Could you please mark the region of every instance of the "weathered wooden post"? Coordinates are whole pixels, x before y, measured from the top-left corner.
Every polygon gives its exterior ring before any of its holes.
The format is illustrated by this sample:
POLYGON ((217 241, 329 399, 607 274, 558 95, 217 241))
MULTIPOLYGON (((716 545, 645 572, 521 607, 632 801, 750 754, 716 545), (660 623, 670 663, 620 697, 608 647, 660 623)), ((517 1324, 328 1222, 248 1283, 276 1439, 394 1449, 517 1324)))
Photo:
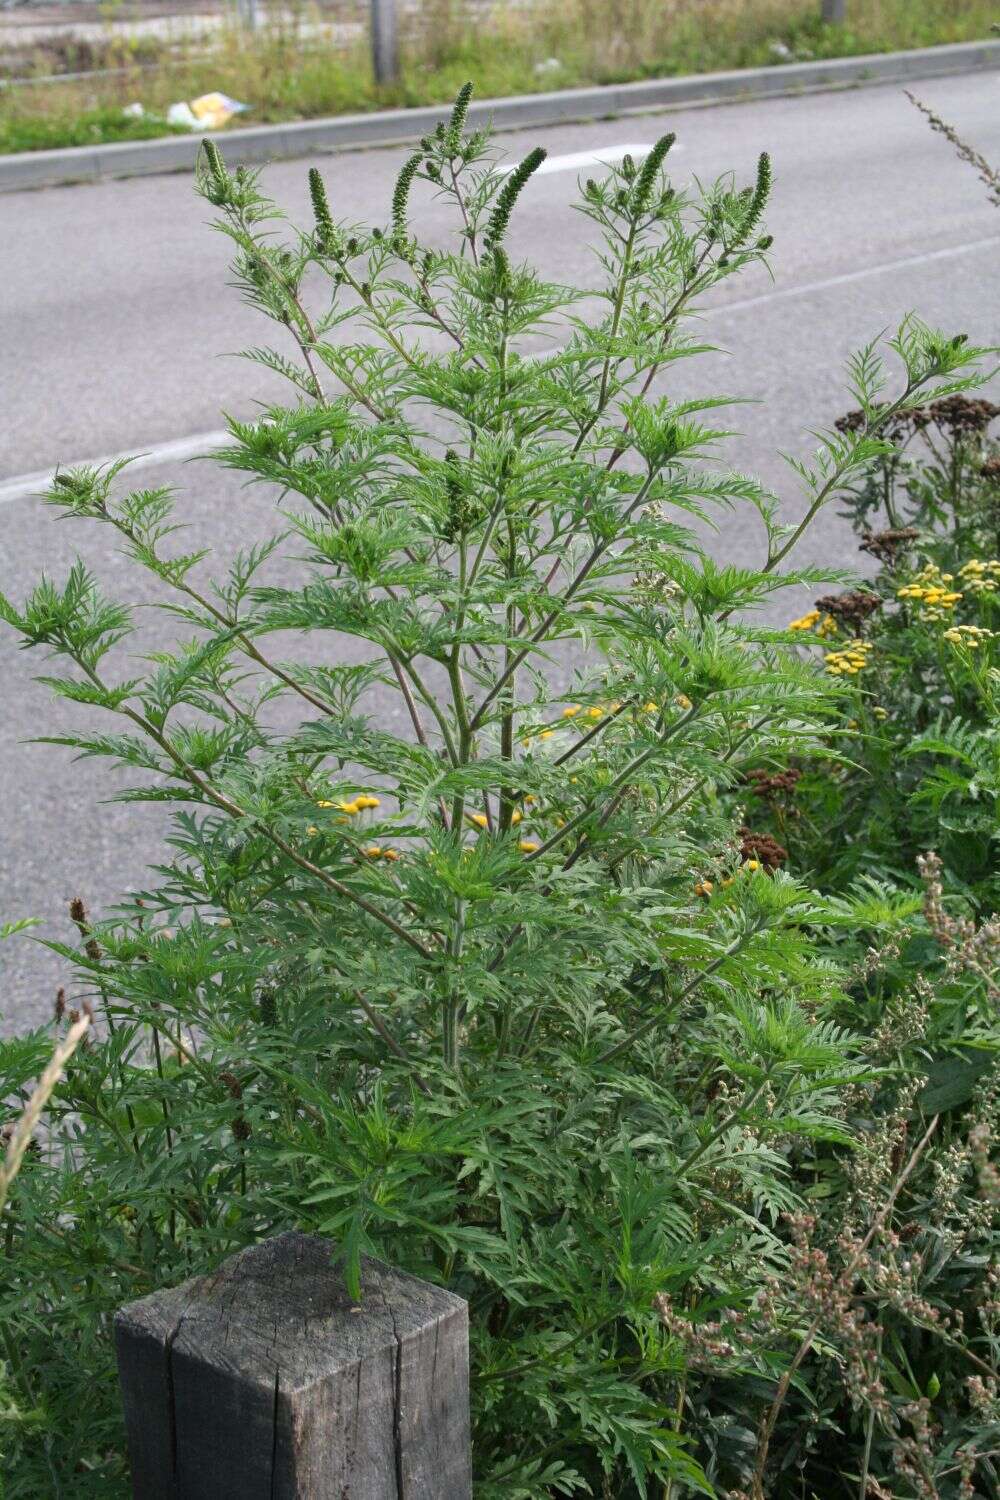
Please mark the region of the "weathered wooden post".
POLYGON ((351 1300, 328 1240, 289 1232, 235 1255, 213 1276, 198 1278, 127 1305, 116 1316, 116 1341, 132 1468, 134 1500, 468 1500, 472 1495, 468 1392, 468 1307, 461 1298, 372 1260, 363 1260, 361 1303, 351 1300))
POLYGON ((822 18, 824 22, 832 24, 842 24, 846 19, 846 0, 822 0, 822 18))

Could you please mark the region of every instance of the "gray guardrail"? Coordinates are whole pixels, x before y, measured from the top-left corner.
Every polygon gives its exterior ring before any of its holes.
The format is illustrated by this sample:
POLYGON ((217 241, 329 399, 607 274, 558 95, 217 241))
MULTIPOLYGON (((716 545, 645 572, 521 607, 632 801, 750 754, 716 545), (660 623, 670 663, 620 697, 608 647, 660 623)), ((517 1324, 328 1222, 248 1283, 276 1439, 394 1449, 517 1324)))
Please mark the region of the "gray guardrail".
MULTIPOLYGON (((517 96, 478 102, 469 112, 474 125, 492 119, 496 129, 507 130, 668 110, 676 107, 740 102, 776 96, 922 79, 1000 67, 1000 40, 987 40, 901 52, 786 64, 768 67, 517 96)), ((442 116, 443 105, 345 115, 314 120, 227 130, 218 136, 230 163, 256 163, 342 150, 410 142, 427 133, 442 116)), ((192 169, 201 137, 192 135, 0 156, 0 192, 192 169)))

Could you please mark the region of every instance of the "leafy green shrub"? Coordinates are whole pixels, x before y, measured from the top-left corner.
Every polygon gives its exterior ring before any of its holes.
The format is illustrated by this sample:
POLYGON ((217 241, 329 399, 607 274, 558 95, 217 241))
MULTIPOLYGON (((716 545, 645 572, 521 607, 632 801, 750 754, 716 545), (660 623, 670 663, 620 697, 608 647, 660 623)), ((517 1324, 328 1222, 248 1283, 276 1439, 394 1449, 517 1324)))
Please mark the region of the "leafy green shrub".
MULTIPOLYGON (((880 564, 875 577, 841 594, 819 596, 812 612, 791 624, 844 691, 842 718, 824 759, 756 767, 749 773, 744 849, 772 850, 772 859, 833 894, 869 884, 874 919, 883 900, 894 903, 901 923, 894 936, 860 916, 857 934, 841 934, 837 955, 852 971, 847 1001, 836 1013, 841 1023, 864 1036, 877 1079, 860 1093, 848 1118, 861 1140, 851 1159, 817 1161, 809 1218, 796 1224, 791 1291, 768 1293, 768 1310, 810 1307, 838 1360, 803 1362, 808 1401, 792 1396, 774 1435, 786 1466, 839 1465, 846 1434, 858 1493, 964 1499, 997 1493, 1000 1425, 1000 1183, 995 1162, 1000 1041, 1000 882, 996 849, 999 727, 1000 461, 990 431, 1000 409, 988 401, 952 396, 911 411, 890 427, 894 448, 873 461, 844 494, 864 552, 880 564), (930 1119, 931 1137, 884 1232, 860 1251, 861 1225, 883 1204, 901 1164, 930 1119)), ((746 1395, 729 1377, 718 1398, 736 1406, 746 1395)), ((863 413, 851 412, 836 425, 844 433, 860 429, 863 413)))
MULTIPOLYGON (((862 872, 901 882, 916 880, 916 856, 936 848, 958 885, 966 887, 980 916, 1000 908, 996 839, 1000 768, 997 757, 1000 623, 1000 447, 988 436, 1000 408, 985 400, 954 396, 913 411, 893 426, 894 451, 879 458, 845 497, 863 552, 881 564, 875 578, 860 589, 818 598, 816 609, 793 624, 803 639, 821 643, 826 668, 848 686, 847 740, 842 740, 843 762, 807 773, 795 797, 799 819, 781 825, 796 853, 796 868, 807 869, 825 887, 843 888, 862 872)), ((856 411, 838 424, 848 430, 864 420, 856 411)))
MULTIPOLYGON (((180 550, 168 491, 118 491, 122 468, 60 473, 47 498, 65 517, 100 525, 164 585, 165 608, 190 636, 136 676, 123 658, 133 620, 80 566, 1 611, 26 644, 55 656, 52 689, 111 722, 67 743, 132 771, 130 797, 171 808, 170 854, 146 891, 100 921, 73 901, 75 996, 57 999, 57 1022, 86 995, 101 1019, 55 1095, 49 1144, 20 1176, 8 1210, 3 1315, 9 1358, 39 1423, 13 1433, 8 1497, 123 1494, 124 1463, 107 1327, 114 1306, 290 1224, 335 1236, 352 1281, 362 1250, 448 1284, 471 1300, 478 1496, 673 1496, 750 1482, 753 1434, 802 1325, 802 1307, 764 1316, 755 1300, 766 1276, 785 1283, 799 1254, 783 1226, 829 1173, 847 1174, 859 1102, 879 1068, 861 1028, 842 1022, 850 976, 835 954, 837 933, 898 933, 913 903, 866 886, 828 900, 774 867, 767 841, 749 847, 731 793, 747 769, 826 754, 842 688, 795 649, 800 636, 754 624, 753 608, 787 585, 825 579, 783 564, 812 517, 882 452, 887 426, 974 383, 975 350, 908 320, 890 345, 903 367, 895 396, 874 348, 851 364, 862 424, 821 438, 799 523, 785 527, 755 480, 715 466, 717 395, 680 402, 649 394, 656 375, 703 352, 684 324, 703 293, 766 255, 767 157, 746 188, 725 180, 689 196, 664 177, 671 138, 584 189, 579 208, 598 243, 594 283, 580 290, 544 282, 514 257, 511 216, 543 152, 502 174, 485 135, 464 131, 469 91, 401 172, 386 225, 370 229, 334 220, 318 173, 311 174, 314 225, 290 234, 252 175, 205 146, 198 184, 233 244, 241 292, 295 342, 295 355, 260 347, 251 357, 289 377, 296 399, 232 430, 220 462, 281 494, 275 535, 206 581, 203 554, 180 550), (760 568, 715 565, 689 525, 738 504, 757 506, 768 541, 760 568), (739 1359, 738 1416, 704 1396, 718 1384, 707 1325, 757 1308, 762 1333, 739 1359), (456 210, 456 249, 424 248, 411 229, 409 202, 419 182, 456 210), (395 693, 407 732, 372 720, 373 694, 395 693), (341 658, 345 635, 364 645, 361 662, 341 658)), ((0 1047, 3 1096, 21 1097, 51 1045, 46 1029, 0 1047)), ((774 1493, 801 1494, 799 1471, 777 1466, 774 1493)))

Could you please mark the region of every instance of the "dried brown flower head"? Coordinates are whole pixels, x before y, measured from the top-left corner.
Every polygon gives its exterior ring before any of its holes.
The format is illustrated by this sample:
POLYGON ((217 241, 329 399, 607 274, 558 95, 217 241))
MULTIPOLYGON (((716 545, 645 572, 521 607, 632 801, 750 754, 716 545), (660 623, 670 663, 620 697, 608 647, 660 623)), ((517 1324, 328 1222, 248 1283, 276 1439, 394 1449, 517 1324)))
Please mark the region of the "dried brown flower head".
POLYGON ((987 400, 971 398, 960 394, 953 394, 933 403, 928 410, 935 425, 956 435, 967 433, 983 433, 1000 413, 1000 407, 987 400))
POLYGON ((218 1075, 220 1081, 226 1088, 231 1098, 238 1100, 242 1099, 243 1093, 242 1086, 237 1078, 231 1071, 221 1069, 218 1075))
POLYGON ((746 780, 751 788, 753 795, 769 802, 776 802, 785 798, 793 797, 802 774, 800 770, 793 768, 778 772, 768 772, 761 768, 755 768, 746 773, 746 780))
POLYGON ((788 851, 770 835, 765 833, 755 833, 747 827, 741 827, 739 831, 741 842, 740 851, 741 859, 744 863, 754 860, 758 861, 765 869, 772 871, 780 867, 788 859, 788 851))
POLYGON ((915 528, 906 527, 889 529, 878 533, 868 531, 862 532, 861 550, 869 553, 883 563, 892 564, 899 553, 917 539, 919 533, 915 528))
MULTIPOLYGON (((897 441, 925 428, 933 420, 928 408, 918 407, 906 412, 896 414, 887 422, 882 435, 892 441, 897 441)), ((835 421, 834 427, 843 434, 864 432, 869 423, 870 415, 856 408, 835 421)), ((871 414, 876 417, 881 409, 876 406, 871 414)))
POLYGON ((877 595, 863 590, 857 590, 837 595, 825 596, 816 600, 816 607, 833 616, 838 624, 850 629, 855 636, 864 622, 881 607, 882 601, 877 595))

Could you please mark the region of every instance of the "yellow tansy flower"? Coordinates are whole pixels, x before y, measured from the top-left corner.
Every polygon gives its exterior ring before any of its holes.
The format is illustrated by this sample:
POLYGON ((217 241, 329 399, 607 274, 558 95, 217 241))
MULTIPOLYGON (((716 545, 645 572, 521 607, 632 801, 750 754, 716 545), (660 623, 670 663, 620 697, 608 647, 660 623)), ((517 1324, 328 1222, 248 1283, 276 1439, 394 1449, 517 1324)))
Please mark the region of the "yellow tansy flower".
POLYGON ((943 639, 956 646, 976 650, 985 641, 994 637, 995 632, 973 625, 960 625, 951 627, 943 632, 943 639))
POLYGON ((840 650, 824 654, 828 674, 835 676, 854 676, 868 665, 868 655, 872 649, 870 643, 856 638, 840 650))

